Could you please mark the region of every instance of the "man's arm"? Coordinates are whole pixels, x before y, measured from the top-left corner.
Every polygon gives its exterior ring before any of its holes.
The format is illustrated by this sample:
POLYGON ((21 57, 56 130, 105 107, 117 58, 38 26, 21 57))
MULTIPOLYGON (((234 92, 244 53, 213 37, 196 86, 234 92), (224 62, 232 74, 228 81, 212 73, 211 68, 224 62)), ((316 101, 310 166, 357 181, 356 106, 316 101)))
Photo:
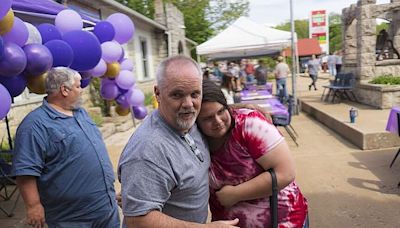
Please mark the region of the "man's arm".
POLYGON ((28 224, 34 227, 44 227, 45 222, 44 209, 40 201, 40 198, 36 183, 37 179, 35 176, 17 176, 16 182, 25 204, 27 221, 28 224))
POLYGON ((224 228, 235 227, 239 220, 238 219, 227 221, 218 221, 206 224, 202 224, 180 220, 174 218, 164 214, 158 211, 152 211, 147 214, 143 216, 131 217, 125 217, 125 221, 128 228, 154 227, 167 228, 172 228, 174 227, 187 228, 207 227, 214 228, 224 228))

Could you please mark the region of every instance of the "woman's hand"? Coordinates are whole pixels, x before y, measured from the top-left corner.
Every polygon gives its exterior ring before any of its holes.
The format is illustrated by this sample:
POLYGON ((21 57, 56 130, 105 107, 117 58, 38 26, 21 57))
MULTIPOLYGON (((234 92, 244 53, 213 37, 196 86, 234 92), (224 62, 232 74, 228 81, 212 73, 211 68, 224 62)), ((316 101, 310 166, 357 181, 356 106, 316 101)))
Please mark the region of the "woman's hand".
POLYGON ((240 199, 237 199, 236 195, 235 194, 235 186, 227 185, 225 186, 223 186, 220 190, 216 192, 216 195, 220 204, 226 208, 230 208, 231 207, 240 201, 240 199))
POLYGON ((122 208, 122 199, 121 192, 118 192, 116 195, 116 199, 118 206, 122 208))

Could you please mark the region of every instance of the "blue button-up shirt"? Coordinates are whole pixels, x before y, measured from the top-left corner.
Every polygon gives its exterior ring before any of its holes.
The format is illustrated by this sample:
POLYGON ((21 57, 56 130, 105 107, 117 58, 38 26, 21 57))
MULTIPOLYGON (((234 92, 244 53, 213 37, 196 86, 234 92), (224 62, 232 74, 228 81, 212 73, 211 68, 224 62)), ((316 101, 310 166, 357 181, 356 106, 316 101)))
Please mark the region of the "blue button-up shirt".
POLYGON ((15 176, 36 176, 41 201, 45 209, 46 220, 55 222, 62 221, 81 221, 92 220, 96 218, 103 217, 116 207, 114 184, 114 172, 104 143, 101 134, 95 124, 90 118, 84 109, 75 110, 72 117, 58 112, 44 100, 42 105, 27 115, 18 128, 16 137, 13 161, 13 172, 15 176))

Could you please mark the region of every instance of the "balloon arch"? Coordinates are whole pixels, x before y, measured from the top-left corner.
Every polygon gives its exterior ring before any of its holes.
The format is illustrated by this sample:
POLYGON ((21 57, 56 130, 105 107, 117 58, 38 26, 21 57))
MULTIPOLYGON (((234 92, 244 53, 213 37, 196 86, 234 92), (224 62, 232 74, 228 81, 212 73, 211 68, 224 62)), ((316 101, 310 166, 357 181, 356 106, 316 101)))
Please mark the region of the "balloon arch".
POLYGON ((92 78, 101 78, 100 94, 104 100, 115 100, 118 105, 116 110, 119 115, 126 115, 132 110, 132 116, 138 119, 142 119, 148 114, 144 104, 144 93, 136 87, 132 61, 124 57, 125 51, 121 45, 127 43, 132 39, 135 29, 134 23, 129 17, 121 13, 116 13, 97 23, 91 32, 83 30, 83 22, 81 16, 76 12, 70 9, 63 10, 58 13, 53 24, 45 23, 35 26, 16 17, 11 7, 13 0, 1 0, 0 11, 0 120, 6 117, 11 107, 11 98, 20 95, 27 87, 32 93, 44 94, 44 82, 49 68, 60 66, 69 67, 81 73, 82 77, 81 87, 83 88, 89 85, 92 78))

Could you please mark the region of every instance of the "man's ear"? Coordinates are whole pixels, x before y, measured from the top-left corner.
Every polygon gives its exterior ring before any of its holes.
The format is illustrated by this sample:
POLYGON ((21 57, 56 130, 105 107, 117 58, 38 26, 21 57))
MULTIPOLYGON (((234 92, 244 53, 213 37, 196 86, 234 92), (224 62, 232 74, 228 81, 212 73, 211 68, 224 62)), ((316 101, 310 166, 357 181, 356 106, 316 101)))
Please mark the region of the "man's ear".
POLYGON ((157 85, 155 85, 154 88, 154 92, 157 102, 161 101, 159 99, 160 95, 160 91, 157 85))
POLYGON ((66 86, 62 86, 61 85, 60 90, 61 95, 65 97, 68 96, 68 88, 66 86))

